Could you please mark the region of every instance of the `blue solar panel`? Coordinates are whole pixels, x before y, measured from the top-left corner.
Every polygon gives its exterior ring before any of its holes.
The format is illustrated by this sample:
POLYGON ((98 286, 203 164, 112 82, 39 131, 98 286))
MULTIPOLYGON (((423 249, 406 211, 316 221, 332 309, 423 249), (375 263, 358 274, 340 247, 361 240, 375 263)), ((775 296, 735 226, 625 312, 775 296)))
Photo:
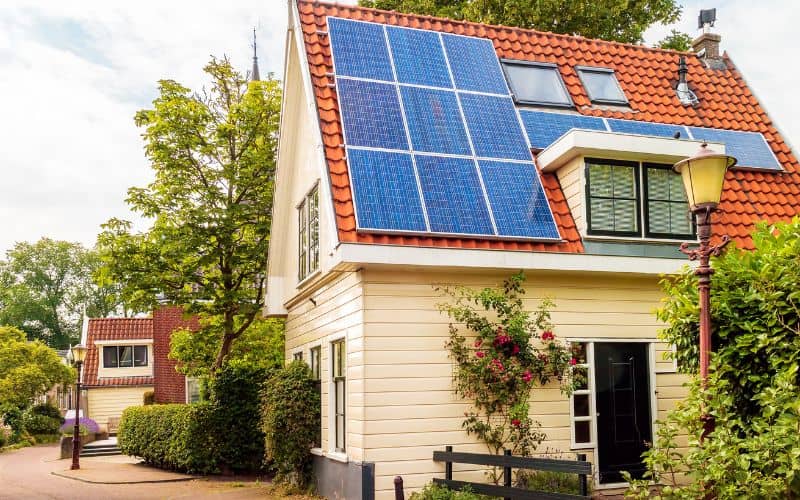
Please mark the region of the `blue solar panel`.
POLYGON ((490 218, 478 177, 474 161, 469 159, 419 155, 415 155, 421 185, 430 224, 432 231, 437 232, 463 234, 494 234, 490 218))
POLYGON ((486 158, 531 160, 531 154, 519 123, 511 97, 502 97, 460 93, 459 98, 462 104, 467 124, 477 156, 486 158))
POLYGON ((533 148, 542 149, 547 147, 571 129, 599 130, 606 131, 606 126, 601 118, 578 115, 521 110, 520 113, 530 142, 533 148))
POLYGON ((387 27, 388 36, 398 80, 402 83, 415 84, 447 88, 453 88, 439 36, 436 32, 394 27, 387 27))
POLYGON ((391 84, 344 79, 339 79, 337 85, 339 104, 347 145, 394 149, 408 150, 408 143, 404 127, 396 86, 391 84))
POLYGON ((389 54, 382 25, 341 19, 332 17, 327 17, 328 26, 336 73, 340 75, 388 81, 394 80, 389 54))
POLYGON ((503 236, 509 236, 560 239, 534 163, 519 163, 488 161, 479 161, 480 168, 485 184, 499 234, 503 236))
POLYGON ((635 134, 649 136, 666 137, 673 138, 676 132, 680 132, 680 138, 684 139, 688 138, 685 128, 680 125, 672 125, 630 120, 608 119, 609 125, 613 132, 635 134))
POLYGON ((410 154, 366 150, 348 149, 347 156, 353 187, 358 224, 360 228, 426 232, 426 226, 416 179, 410 154))
POLYGON ((454 92, 404 86, 400 89, 414 151, 467 155, 471 154, 467 137, 454 92))
POLYGON ((443 39, 454 80, 457 88, 463 90, 477 91, 504 95, 508 95, 509 91, 496 54, 492 42, 486 39, 445 34, 441 34, 443 39))
POLYGON ((694 139, 712 142, 720 142, 725 144, 725 153, 738 159, 737 165, 745 167, 758 168, 773 170, 781 170, 781 167, 773 153, 760 133, 689 127, 691 133, 694 139))

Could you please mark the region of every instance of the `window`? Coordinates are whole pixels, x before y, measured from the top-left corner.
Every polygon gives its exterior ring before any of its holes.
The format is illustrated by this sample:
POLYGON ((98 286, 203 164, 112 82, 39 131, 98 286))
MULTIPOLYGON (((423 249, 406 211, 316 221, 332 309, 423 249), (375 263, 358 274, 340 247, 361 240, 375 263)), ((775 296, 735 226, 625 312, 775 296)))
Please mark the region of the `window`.
POLYGON ((124 346, 103 346, 103 368, 143 367, 148 365, 148 348, 144 345, 128 345, 124 346))
POLYGON ((331 344, 332 360, 333 405, 334 429, 334 448, 336 452, 345 453, 346 419, 346 361, 345 340, 339 340, 331 344))
POLYGON ((312 191, 308 193, 298 208, 299 234, 298 233, 299 249, 299 265, 298 276, 299 280, 303 280, 318 269, 319 261, 319 221, 318 198, 318 189, 316 185, 312 191))
POLYGON ((521 61, 502 60, 502 65, 516 102, 526 104, 534 104, 571 107, 573 104, 556 65, 548 63, 540 63, 521 61))
POLYGON ((195 403, 200 401, 200 384, 199 379, 192 377, 186 377, 186 403, 195 403))
POLYGON ((593 402, 590 387, 590 365, 588 359, 588 343, 572 342, 571 347, 573 357, 577 360, 577 364, 572 367, 572 374, 575 385, 575 389, 570 397, 572 426, 572 448, 588 448, 593 446, 594 441, 592 433, 592 410, 593 402))
MULTIPOLYGON (((310 349, 310 367, 315 388, 321 400, 321 346, 317 346, 310 349)), ((318 425, 314 441, 314 447, 319 448, 321 447, 321 431, 322 423, 320 421, 318 425)), ((320 419, 321 419, 321 411, 320 413, 320 419)))
POLYGON ((638 164, 629 162, 598 160, 587 160, 587 178, 589 231, 593 234, 600 234, 626 236, 638 236, 640 232, 638 212, 639 200, 639 191, 637 171, 638 164))
POLYGON ((293 355, 293 360, 296 361, 302 361, 303 359, 303 355, 302 351, 298 351, 300 352, 295 352, 293 355))
POLYGON ((578 66, 576 70, 586 91, 590 99, 593 103, 606 104, 626 104, 629 103, 620 86, 612 69, 605 68, 583 67, 578 66))
POLYGON ((588 234, 628 237, 644 237, 658 239, 694 239, 694 228, 680 175, 673 172, 669 165, 664 165, 623 161, 586 159, 588 234))

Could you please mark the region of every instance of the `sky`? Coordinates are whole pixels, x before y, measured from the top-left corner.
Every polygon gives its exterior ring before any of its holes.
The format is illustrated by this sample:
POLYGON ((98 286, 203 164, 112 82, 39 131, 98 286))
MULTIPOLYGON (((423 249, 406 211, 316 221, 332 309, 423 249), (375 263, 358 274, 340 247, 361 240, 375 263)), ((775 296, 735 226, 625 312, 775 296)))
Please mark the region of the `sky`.
MULTIPOLYGON (((202 0, 140 0, 136 2, 111 2, 107 0, 1 0, 0 5, 0 191, 0 257, 18 241, 35 241, 44 236, 93 245, 101 224, 112 217, 135 220, 142 229, 146 224, 128 211, 124 200, 129 186, 145 186, 152 178, 133 116, 137 110, 147 108, 156 95, 157 81, 168 77, 196 90, 206 84, 202 68, 211 56, 227 55, 241 72, 250 69, 252 28, 257 28, 260 73, 272 72, 281 78, 286 27, 286 0, 237 0, 229 2, 202 0)), ((645 33, 645 44, 654 44, 674 27, 695 35, 698 9, 716 7, 718 20, 715 31, 722 35, 722 48, 728 52, 790 144, 800 144, 800 100, 794 94, 800 87, 800 67, 794 62, 800 43, 794 31, 800 23, 800 9, 793 0, 762 1, 734 0, 701 3, 685 0, 683 18, 673 26, 654 26, 645 33)))

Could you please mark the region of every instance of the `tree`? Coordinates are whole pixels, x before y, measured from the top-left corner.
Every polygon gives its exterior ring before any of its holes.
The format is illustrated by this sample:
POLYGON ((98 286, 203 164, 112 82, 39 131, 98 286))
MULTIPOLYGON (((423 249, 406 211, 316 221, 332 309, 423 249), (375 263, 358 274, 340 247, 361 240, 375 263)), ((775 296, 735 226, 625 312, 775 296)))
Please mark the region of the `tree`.
POLYGON ((24 331, 8 326, 0 326, 0 414, 5 415, 11 411, 23 409, 32 403, 35 398, 44 394, 56 384, 72 384, 76 375, 74 369, 64 364, 53 349, 38 341, 27 341, 24 331))
MULTIPOLYGON (((218 317, 200 319, 201 327, 197 332, 182 328, 172 333, 169 357, 180 362, 175 369, 189 377, 207 378, 212 372, 222 337, 222 327, 218 317)), ((232 347, 228 357, 228 361, 236 360, 241 365, 270 370, 281 368, 284 364, 284 331, 283 320, 258 318, 242 334, 232 347)))
POLYGON ((114 219, 108 221, 98 239, 106 266, 105 275, 115 282, 124 283, 122 294, 128 301, 143 309, 154 307, 158 294, 207 318, 219 340, 211 370, 219 369, 235 343, 258 317, 262 307, 267 254, 269 242, 281 93, 279 82, 270 76, 266 80, 249 82, 232 68, 228 59, 213 59, 204 69, 211 80, 211 89, 196 93, 172 80, 162 80, 152 109, 140 110, 135 117, 136 124, 144 129, 145 153, 155 173, 155 180, 145 187, 129 188, 127 202, 132 210, 153 221, 148 231, 133 233, 130 221, 114 219))
POLYGON ((671 24, 679 19, 682 8, 675 0, 578 0, 567 2, 562 0, 359 0, 361 5, 369 7, 445 17, 454 19, 535 29, 629 43, 640 43, 645 30, 654 23, 671 24))
POLYGON ((692 39, 691 35, 672 29, 670 34, 656 44, 657 48, 674 50, 679 51, 689 51, 691 48, 692 39))
POLYGON ((65 348, 78 340, 83 311, 94 317, 105 317, 120 310, 119 296, 116 285, 110 282, 98 287, 94 279, 100 264, 97 253, 76 243, 43 238, 35 243, 20 242, 7 252, 5 262, 0 262, 0 324, 14 325, 24 331, 30 339, 40 339, 55 348, 65 348))

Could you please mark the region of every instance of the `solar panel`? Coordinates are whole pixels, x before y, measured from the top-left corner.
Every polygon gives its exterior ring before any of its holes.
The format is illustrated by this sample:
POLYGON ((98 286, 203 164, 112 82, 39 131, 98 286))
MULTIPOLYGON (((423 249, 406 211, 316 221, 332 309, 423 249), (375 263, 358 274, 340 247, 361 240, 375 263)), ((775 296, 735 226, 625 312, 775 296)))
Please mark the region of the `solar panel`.
POLYGON ((328 26, 336 74, 340 75, 372 79, 388 81, 393 81, 394 77, 382 25, 341 19, 332 17, 327 17, 328 26))
POLYGON ((450 66, 457 89, 504 95, 509 95, 509 91, 492 42, 486 39, 446 34, 441 34, 443 40, 450 66))
POLYGON ((470 159, 422 155, 415 156, 431 230, 435 232, 462 234, 477 234, 490 235, 494 232, 474 161, 470 159))
POLYGON ((355 201, 356 214, 359 227, 363 228, 385 230, 426 231, 426 225, 412 161, 410 154, 368 150, 348 149, 347 157, 355 201))
POLYGON ((605 131, 606 127, 602 119, 588 116, 520 110, 521 116, 530 142, 533 148, 542 149, 547 147, 571 129, 600 130, 605 131))
POLYGON ((457 99, 454 92, 415 87, 404 87, 400 89, 414 151, 420 151, 450 154, 471 155, 469 145, 463 122, 459 112, 457 99))
POLYGON ((762 134, 758 133, 694 127, 688 127, 694 139, 707 141, 724 143, 726 154, 736 157, 738 161, 737 165, 739 166, 772 170, 778 170, 782 169, 774 154, 767 144, 762 134))
POLYGON ((531 154, 517 118, 512 99, 506 97, 459 93, 459 98, 461 102, 469 131, 477 156, 489 158, 504 159, 531 160, 531 154))
POLYGON ((398 81, 404 83, 449 88, 453 87, 439 35, 435 32, 394 27, 387 27, 387 32, 398 81))
POLYGON ((337 83, 340 110, 347 144, 351 146, 360 146, 390 149, 409 150, 403 122, 396 85, 348 79, 339 79, 337 83))
POLYGON ((534 163, 518 163, 480 160, 479 164, 499 234, 505 236, 527 237, 556 239, 560 237, 534 163))
POLYGON ((631 120, 607 119, 612 132, 626 133, 649 136, 664 137, 674 137, 676 132, 680 132, 680 138, 687 139, 688 137, 685 128, 680 125, 671 125, 665 124, 631 120))

